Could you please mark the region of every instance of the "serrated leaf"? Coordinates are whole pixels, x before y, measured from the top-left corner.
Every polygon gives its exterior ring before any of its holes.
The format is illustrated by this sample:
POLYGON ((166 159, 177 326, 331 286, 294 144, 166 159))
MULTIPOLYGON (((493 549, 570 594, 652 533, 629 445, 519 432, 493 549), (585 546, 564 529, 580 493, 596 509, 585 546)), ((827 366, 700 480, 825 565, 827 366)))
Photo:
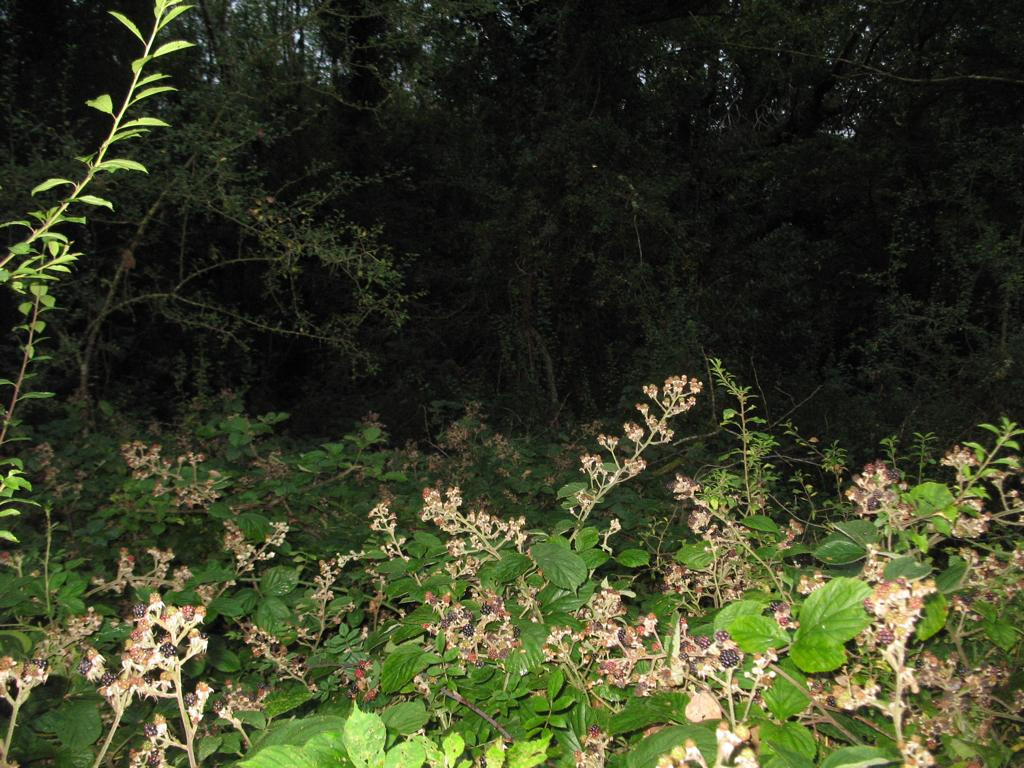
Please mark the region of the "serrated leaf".
POLYGON ((113 105, 112 100, 109 94, 102 94, 94 99, 86 100, 86 105, 108 115, 113 115, 113 105))
POLYGON ((817 752, 817 744, 813 735, 806 727, 794 722, 790 722, 780 725, 769 722, 760 722, 760 736, 763 754, 769 755, 777 751, 791 751, 809 760, 814 758, 817 752))
POLYGON ((841 666, 846 657, 843 644, 855 636, 869 624, 870 620, 863 606, 864 599, 872 592, 867 584, 856 579, 842 577, 834 579, 810 595, 803 604, 798 617, 800 623, 790 650, 791 659, 805 672, 826 672, 841 666))
POLYGON ((417 643, 411 643, 406 645, 400 646, 390 653, 384 661, 381 668, 381 690, 385 693, 392 693, 399 690, 413 679, 413 677, 438 658, 425 651, 417 643))
POLYGON ((552 734, 546 733, 542 738, 529 741, 517 741, 509 748, 505 756, 505 768, 533 768, 545 761, 549 742, 552 734))
POLYGON ((561 588, 573 591, 587 579, 588 571, 585 562, 576 554, 556 544, 549 542, 543 542, 534 545, 529 552, 538 567, 552 584, 561 588))
POLYGON ((32 189, 30 194, 34 196, 40 193, 61 185, 69 185, 74 186, 74 182, 64 178, 58 178, 54 177, 46 180, 32 189))
POLYGON ((814 550, 813 554, 816 559, 831 564, 844 564, 854 562, 866 557, 866 550, 862 545, 851 540, 842 534, 832 534, 824 539, 820 545, 814 550))
POLYGON ((378 758, 383 753, 386 735, 385 725, 378 715, 371 713, 365 713, 360 710, 357 703, 353 703, 353 709, 346 722, 343 731, 343 740, 349 757, 358 768, 375 764, 378 758))
POLYGON ((947 620, 949 609, 948 602, 943 594, 939 592, 928 596, 925 600, 921 618, 916 627, 917 640, 924 641, 933 636, 944 628, 947 620))
POLYGON ((789 643, 789 635, 782 629, 773 617, 746 615, 737 617, 727 628, 733 639, 741 650, 747 653, 761 653, 770 648, 779 648, 789 643))
POLYGON ((714 561, 714 555, 711 553, 703 542, 694 542, 690 543, 685 543, 675 555, 675 560, 681 564, 695 570, 702 570, 711 565, 714 561))
POLYGON ((115 11, 108 11, 109 14, 115 18, 130 31, 141 42, 145 45, 145 39, 136 25, 127 17, 123 14, 115 11))
POLYGON ((835 528, 850 539, 864 546, 875 543, 878 539, 879 531, 871 521, 858 519, 834 523, 835 528))
POLYGON ((624 550, 617 555, 615 559, 623 566, 632 568, 645 566, 649 564, 650 560, 650 554, 645 550, 634 548, 624 550))
POLYGON ((265 571, 259 580, 260 590, 264 595, 276 597, 284 597, 293 591, 297 586, 299 581, 300 569, 287 566, 275 566, 265 571))
POLYGON ((273 718, 290 711, 300 706, 311 699, 312 695, 306 686, 297 683, 276 688, 267 695, 264 704, 264 710, 267 716, 273 718))
POLYGON ((384 768, 420 768, 426 759, 426 753, 422 745, 414 741, 406 741, 397 745, 387 752, 384 762, 384 768))
POLYGON ((243 760, 238 763, 239 768, 323 768, 311 757, 306 755, 303 750, 288 746, 270 746, 259 750, 256 754, 243 760))
POLYGON ((787 670, 785 663, 782 667, 786 672, 790 680, 780 674, 775 677, 771 686, 762 694, 766 706, 773 716, 782 721, 786 720, 805 711, 811 703, 811 698, 806 685, 806 680, 790 663, 787 670))
POLYGON ((928 576, 932 571, 931 566, 920 562, 911 556, 901 556, 890 561, 886 566, 884 570, 884 578, 888 580, 895 580, 901 578, 910 580, 914 580, 928 576))
POLYGON ((659 757, 669 752, 675 747, 683 744, 689 739, 693 740, 709 765, 714 762, 717 750, 716 737, 711 729, 691 724, 667 727, 643 739, 627 754, 626 763, 627 768, 653 768, 659 757))
POLYGON ((409 735, 423 727, 429 721, 429 716, 424 705, 421 701, 408 701, 399 703, 388 708, 381 712, 381 716, 388 731, 401 735, 409 735))
POLYGON ((777 523, 767 516, 758 514, 754 514, 744 518, 739 522, 745 527, 762 532, 773 533, 779 533, 780 529, 777 523))

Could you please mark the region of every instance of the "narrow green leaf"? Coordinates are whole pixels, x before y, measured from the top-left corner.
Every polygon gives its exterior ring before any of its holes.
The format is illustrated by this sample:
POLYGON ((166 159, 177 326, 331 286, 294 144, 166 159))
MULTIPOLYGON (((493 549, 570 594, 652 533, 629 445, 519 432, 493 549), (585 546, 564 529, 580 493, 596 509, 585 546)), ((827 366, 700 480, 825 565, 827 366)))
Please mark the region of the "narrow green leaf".
POLYGON ((31 195, 34 196, 39 193, 46 191, 60 185, 74 185, 73 181, 66 179, 57 177, 48 179, 35 187, 31 191, 31 195))
POLYGON ((830 755, 821 763, 820 768, 870 768, 874 766, 882 766, 893 765, 901 762, 877 747, 857 746, 855 747, 846 747, 838 750, 830 755))
POLYGON ((169 11, 165 17, 160 23, 158 27, 158 31, 161 30, 181 14, 194 7, 190 5, 183 5, 185 6, 180 6, 169 11))
POLYGON ((121 130, 137 127, 170 127, 170 124, 158 118, 152 117, 141 117, 121 124, 121 130))
POLYGON ((176 40, 161 45, 150 57, 154 59, 174 52, 180 50, 196 46, 195 44, 184 40, 176 40))
POLYGON ((73 202, 78 202, 90 205, 105 207, 113 211, 114 209, 113 205, 109 200, 92 195, 81 195, 73 199, 73 202))
POLYGON ((145 39, 136 25, 128 18, 124 14, 114 11, 108 11, 108 13, 120 22, 137 38, 145 45, 145 39))
POLYGON ((131 104, 135 104, 154 95, 165 92, 176 91, 177 89, 171 86, 155 86, 153 87, 147 88, 142 91, 132 99, 131 104))
POLYGON ((136 161, 125 159, 109 159, 94 167, 98 171, 112 171, 119 170, 136 171, 144 173, 148 173, 147 168, 142 164, 136 161))

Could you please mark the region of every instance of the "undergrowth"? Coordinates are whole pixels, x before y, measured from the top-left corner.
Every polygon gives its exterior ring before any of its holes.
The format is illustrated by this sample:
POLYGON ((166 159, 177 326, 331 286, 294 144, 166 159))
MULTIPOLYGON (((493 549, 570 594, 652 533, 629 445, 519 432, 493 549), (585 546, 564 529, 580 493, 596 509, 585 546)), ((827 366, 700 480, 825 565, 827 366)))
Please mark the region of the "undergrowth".
POLYGON ((124 17, 117 16, 146 46, 123 109, 115 114, 109 95, 89 102, 114 120, 111 133, 79 182, 48 179, 36 191, 72 186, 69 196, 36 215, 25 239, 9 249, 0 277, 21 297, 23 358, 4 417, 0 446, 17 436, 33 442, 6 465, 0 488, 0 515, 19 512, 0 557, 0 695, 4 700, 0 765, 116 766, 237 765, 241 768, 465 768, 730 766, 780 768, 879 766, 1012 766, 1024 752, 1024 675, 1021 671, 1024 563, 1019 426, 1007 419, 980 427, 981 438, 936 455, 933 437, 920 434, 908 449, 886 440, 878 459, 853 472, 846 451, 761 417, 758 400, 717 361, 708 361, 713 385, 724 403, 714 433, 693 441, 675 434, 704 395, 702 382, 681 375, 645 388, 632 421, 578 438, 583 448, 503 437, 470 408, 430 446, 390 446, 384 427, 371 415, 356 431, 309 449, 273 436, 286 414, 248 415, 231 395, 175 428, 139 430, 102 403, 91 420, 72 410, 31 432, 14 418, 16 405, 36 394, 29 387, 56 279, 77 256, 57 225, 76 223, 69 205, 110 205, 82 192, 97 173, 145 169, 133 160, 104 158, 107 147, 161 121, 123 122, 149 61, 186 45, 177 41, 151 50, 156 34, 186 7, 173 0, 156 0, 153 32, 147 39, 124 17))

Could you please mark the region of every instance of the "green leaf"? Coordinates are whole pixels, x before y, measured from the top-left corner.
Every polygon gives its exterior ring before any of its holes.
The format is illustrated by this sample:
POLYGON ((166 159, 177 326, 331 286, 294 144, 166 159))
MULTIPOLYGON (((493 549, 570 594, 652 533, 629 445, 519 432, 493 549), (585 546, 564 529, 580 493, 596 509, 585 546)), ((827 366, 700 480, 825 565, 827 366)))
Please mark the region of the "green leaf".
POLYGON ((782 721, 805 711, 811 702, 810 695, 806 686, 806 681, 800 673, 790 665, 784 664, 782 666, 794 683, 779 674, 775 677, 771 686, 764 692, 763 697, 766 706, 773 716, 782 721))
POLYGON ((316 765, 322 768, 345 765, 349 763, 346 753, 342 734, 338 732, 323 732, 315 735, 307 741, 302 750, 303 754, 313 760, 316 765))
POLYGON ((547 579, 553 584, 561 588, 573 591, 587 579, 588 571, 585 563, 577 554, 549 541, 533 545, 530 551, 532 558, 547 579))
POLYGON ((958 556, 954 555, 949 558, 947 568, 936 577, 936 586, 942 592, 947 594, 958 590, 967 571, 967 565, 966 561, 958 556))
POLYGON ((277 597, 284 597, 295 589, 299 581, 300 569, 282 565, 273 567, 264 572, 260 580, 260 590, 265 595, 277 597))
POLYGON ((112 100, 109 94, 103 94, 93 99, 87 100, 86 105, 106 114, 113 115, 113 105, 112 100))
POLYGON ((875 525, 869 520, 856 519, 853 520, 835 523, 834 526, 837 530, 852 540, 864 546, 875 543, 877 541, 879 533, 875 525))
POLYGON ((580 551, 592 548, 596 546, 599 540, 600 535, 597 529, 593 527, 587 527, 582 529, 576 534, 575 543, 575 550, 580 551))
POLYGON ((675 555, 675 560, 681 564, 695 570, 701 570, 706 568, 712 564, 714 560, 714 556, 703 542, 685 543, 675 555))
POLYGON ((817 750, 817 744, 813 735, 806 727, 794 722, 788 722, 780 725, 765 721, 761 721, 760 726, 760 736, 763 754, 769 755, 777 750, 782 751, 791 751, 809 760, 815 757, 817 750))
POLYGON ((422 701, 408 701, 399 703, 384 710, 381 715, 387 730, 400 735, 409 735, 423 727, 429 721, 429 716, 422 701))
POLYGON ((465 748, 465 743, 463 737, 455 731, 444 736, 442 743, 446 765, 451 766, 456 766, 456 760, 462 755, 465 748))
POLYGON ((171 9, 159 24, 158 31, 162 29, 180 15, 193 7, 189 5, 184 5, 171 9))
POLYGON ((779 533, 780 529, 777 523, 767 516, 758 514, 754 514, 744 518, 739 522, 745 527, 762 532, 773 533, 779 533))
POLYGON ((123 14, 115 11, 108 11, 109 14, 115 18, 129 30, 141 42, 145 45, 145 40, 137 26, 127 17, 123 14))
POLYGON ((179 50, 190 48, 195 46, 195 43, 182 40, 176 40, 164 44, 159 47, 152 53, 150 58, 153 59, 172 53, 179 50))
POLYGON ((561 669, 556 667, 548 678, 547 685, 547 696, 548 702, 554 701, 564 684, 564 674, 561 669))
POLYGON ((62 744, 69 749, 80 749, 94 744, 100 737, 103 730, 99 707, 96 701, 79 700, 63 704, 58 708, 45 713, 36 719, 35 724, 39 731, 55 733, 62 744))
POLYGON ((493 571, 495 580, 499 583, 507 583, 513 581, 528 570, 532 564, 531 560, 526 556, 516 552, 505 552, 502 556, 501 560, 497 561, 493 571))
POLYGON ((270 746, 259 750, 255 755, 243 760, 238 763, 239 768, 323 768, 316 760, 306 754, 303 750, 290 746, 270 746))
POLYGON ((767 601, 749 600, 740 600, 727 604, 714 617, 713 626, 716 631, 730 628, 732 622, 741 616, 760 616, 767 605, 767 601))
POLYGON ((108 159, 94 167, 98 171, 104 171, 108 172, 118 170, 136 171, 149 174, 147 168, 139 162, 127 159, 108 159))
POLYGON ((758 615, 746 615, 737 617, 727 628, 733 639, 742 651, 749 653, 760 653, 770 648, 780 648, 789 642, 789 635, 782 629, 774 618, 758 615))
POLYGON ((869 768, 873 766, 885 766, 899 763, 899 759, 894 759, 882 750, 875 747, 858 746, 854 747, 846 747, 838 750, 830 755, 820 764, 820 768, 869 768))
POLYGON ((291 612, 288 606, 279 597, 268 596, 261 601, 257 607, 254 617, 256 625, 261 629, 277 637, 288 629, 291 612))
POLYGON ((69 185, 74 186, 74 182, 64 178, 58 178, 54 177, 46 180, 32 189, 30 194, 34 196, 40 193, 61 185, 69 185))
POLYGON ((901 556, 890 561, 886 566, 884 570, 884 578, 888 580, 895 580, 900 578, 904 578, 910 580, 914 580, 928 576, 932 571, 931 566, 920 562, 911 556, 901 556))
POLYGON ((911 489, 905 494, 905 498, 914 505, 916 513, 920 518, 937 514, 944 514, 955 513, 954 497, 947 487, 943 484, 935 482, 925 482, 911 489))
POLYGON ((139 127, 170 127, 170 124, 160 119, 152 117, 141 117, 121 124, 120 129, 122 130, 139 127))
POLYGON ((413 677, 429 665, 438 660, 436 656, 425 651, 415 642, 395 648, 384 661, 381 668, 381 690, 385 693, 392 693, 399 690, 413 679, 413 677))
POLYGON ((935 635, 945 627, 949 611, 949 606, 944 594, 940 592, 928 596, 925 601, 921 618, 916 627, 916 635, 919 641, 924 641, 935 635))
POLYGON ((288 720, 276 724, 258 741, 261 749, 273 746, 283 746, 288 747, 294 751, 294 747, 303 745, 317 734, 325 732, 341 732, 346 724, 345 719, 337 716, 325 715, 316 715, 308 717, 288 720))
POLYGON ((358 703, 353 703, 353 709, 346 722, 343 731, 343 740, 349 757, 358 768, 376 764, 384 749, 386 734, 384 723, 378 715, 370 713, 365 713, 358 709, 358 703))
POLYGON ((422 745, 414 741, 405 741, 388 751, 384 763, 384 768, 420 768, 426 759, 426 753, 422 745))
POLYGON ((627 768, 654 768, 658 761, 659 757, 669 752, 675 747, 683 744, 689 739, 693 740, 704 757, 710 764, 715 760, 717 749, 716 738, 713 732, 709 729, 690 724, 666 727, 665 728, 643 739, 627 754, 626 763, 627 768))
POLYGON ((987 619, 983 620, 982 625, 985 633, 992 642, 1002 650, 1007 652, 1011 650, 1017 641, 1018 632, 1012 624, 1001 618, 995 619, 987 619))
POLYGON ((851 540, 842 534, 831 534, 825 538, 819 546, 814 550, 813 554, 816 559, 831 564, 844 564, 854 562, 866 557, 866 550, 862 545, 851 540))
POLYGON ((113 211, 114 209, 113 204, 109 201, 94 195, 85 194, 87 195, 80 195, 72 200, 72 201, 100 207, 105 207, 113 211))
POLYGON ((264 710, 267 716, 273 718, 292 710, 300 706, 311 699, 312 695, 306 686, 296 683, 277 687, 268 694, 264 703, 264 710))
POLYGON ((133 105, 143 100, 164 92, 176 91, 177 89, 171 86, 155 86, 143 90, 134 97, 131 102, 133 105))
POLYGON ((801 608, 798 618, 800 623, 790 650, 790 656, 800 669, 806 672, 823 672, 838 668, 846 659, 844 643, 855 636, 869 624, 870 620, 863 607, 863 600, 872 592, 868 585, 856 579, 842 577, 834 579, 808 597, 801 608))
POLYGON ((505 765, 509 768, 533 768, 546 760, 548 745, 551 738, 551 733, 546 733, 542 738, 529 741, 518 741, 509 748, 505 756, 505 765))
POLYGON ((630 698, 623 709, 611 717, 608 728, 609 735, 616 736, 643 729, 650 725, 677 722, 685 722, 685 708, 689 699, 685 694, 662 692, 649 697, 637 698, 630 698))
POLYGON ((630 568, 646 566, 650 561, 650 554, 645 550, 635 548, 632 548, 621 551, 614 559, 622 565, 630 568))

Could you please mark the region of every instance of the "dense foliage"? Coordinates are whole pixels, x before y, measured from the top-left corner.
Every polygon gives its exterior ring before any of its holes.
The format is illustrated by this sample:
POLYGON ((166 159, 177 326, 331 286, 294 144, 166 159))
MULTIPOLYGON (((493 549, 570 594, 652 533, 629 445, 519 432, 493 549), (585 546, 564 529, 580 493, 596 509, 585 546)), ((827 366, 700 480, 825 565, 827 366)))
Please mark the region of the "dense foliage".
MULTIPOLYGON (((402 436, 420 437, 452 415, 451 403, 474 397, 505 425, 539 425, 569 415, 606 415, 632 387, 679 370, 702 371, 704 354, 719 356, 748 381, 757 381, 778 413, 800 406, 803 423, 863 448, 892 432, 930 431, 950 439, 1021 401, 1022 191, 1020 180, 1024 22, 1011 3, 949 0, 866 2, 502 0, 201 0, 178 32, 198 45, 167 65, 181 91, 160 96, 159 114, 177 129, 145 138, 152 179, 117 178, 118 210, 94 214, 82 241, 94 260, 66 288, 66 311, 50 320, 61 351, 50 367, 50 388, 167 418, 192 397, 230 388, 246 392, 254 410, 289 410, 293 427, 323 437, 324 419, 345 430, 353 417, 374 409, 402 436)), ((0 102, 4 103, 1 211, 20 217, 24 193, 43 177, 59 175, 97 126, 79 95, 112 87, 132 53, 132 35, 112 33, 104 2, 4 0, 0 4, 0 102)), ((141 17, 147 0, 123 0, 119 10, 141 17)))
POLYGON ((1020 190, 991 147, 1014 156, 1020 115, 995 99, 1022 86, 1005 56, 1024 36, 1014 13, 938 2, 791 4, 639 0, 628 3, 364 0, 135 1, 128 14, 74 1, 0 2, 10 205, 37 209, 10 217, 0 271, 15 339, 0 433, 0 669, 0 766, 317 768, 710 768, 1013 767, 1024 757, 1024 506, 1019 425, 1007 417, 970 429, 978 409, 1009 410, 1019 392, 1020 190), (510 434, 493 425, 561 424, 619 397, 627 381, 688 362, 706 374, 645 385, 632 421, 510 434), (104 124, 92 152, 66 161, 71 99, 90 87, 86 108, 104 124), (78 67, 76 47, 104 17, 135 47, 78 67), (377 405, 400 422, 423 409, 427 440, 400 442, 373 412, 351 427, 353 408, 377 405), (710 345, 747 362, 756 390, 706 350, 710 345), (306 423, 288 433, 282 391, 306 423), (791 408, 771 419, 766 381, 791 408), (90 89, 126 74, 121 96, 90 89), (808 436, 792 422, 795 412, 828 437, 808 436), (853 460, 838 435, 872 460, 853 460), (943 452, 946 434, 972 432, 943 452))

